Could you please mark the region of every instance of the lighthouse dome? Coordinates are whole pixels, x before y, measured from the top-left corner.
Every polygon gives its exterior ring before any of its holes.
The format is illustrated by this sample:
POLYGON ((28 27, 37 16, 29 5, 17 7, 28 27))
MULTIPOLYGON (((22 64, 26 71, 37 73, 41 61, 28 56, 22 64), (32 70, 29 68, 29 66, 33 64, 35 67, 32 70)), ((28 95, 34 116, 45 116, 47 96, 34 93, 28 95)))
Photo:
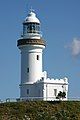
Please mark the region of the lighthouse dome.
POLYGON ((37 18, 35 13, 32 11, 30 11, 30 12, 26 18, 24 22, 27 23, 36 23, 40 24, 40 22, 38 18, 37 18))

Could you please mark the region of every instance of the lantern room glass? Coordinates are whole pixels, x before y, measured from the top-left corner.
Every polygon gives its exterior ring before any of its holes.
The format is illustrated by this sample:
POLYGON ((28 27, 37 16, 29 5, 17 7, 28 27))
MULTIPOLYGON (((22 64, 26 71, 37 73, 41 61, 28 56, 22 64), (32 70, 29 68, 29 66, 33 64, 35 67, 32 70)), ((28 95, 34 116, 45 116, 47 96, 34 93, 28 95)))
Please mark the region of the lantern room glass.
POLYGON ((29 33, 35 33, 40 34, 40 24, 38 23, 26 23, 24 24, 23 25, 23 35, 27 35, 29 33))

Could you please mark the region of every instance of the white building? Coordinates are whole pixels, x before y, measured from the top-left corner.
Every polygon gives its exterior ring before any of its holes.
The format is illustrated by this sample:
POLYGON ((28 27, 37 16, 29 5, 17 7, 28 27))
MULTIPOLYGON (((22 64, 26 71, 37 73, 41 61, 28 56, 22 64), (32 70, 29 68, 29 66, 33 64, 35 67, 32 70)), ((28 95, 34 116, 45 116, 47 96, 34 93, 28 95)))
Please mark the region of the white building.
POLYGON ((44 50, 46 45, 44 39, 43 41, 42 36, 40 30, 40 22, 36 15, 33 11, 30 11, 28 15, 24 21, 23 24, 23 34, 19 40, 17 41, 17 45, 21 52, 21 76, 20 93, 20 99, 25 100, 43 100, 56 100, 56 97, 60 91, 66 93, 66 97, 65 100, 67 100, 68 84, 68 79, 66 77, 62 79, 51 79, 47 77, 47 72, 45 71, 43 71, 42 61, 42 57, 43 51, 44 50))

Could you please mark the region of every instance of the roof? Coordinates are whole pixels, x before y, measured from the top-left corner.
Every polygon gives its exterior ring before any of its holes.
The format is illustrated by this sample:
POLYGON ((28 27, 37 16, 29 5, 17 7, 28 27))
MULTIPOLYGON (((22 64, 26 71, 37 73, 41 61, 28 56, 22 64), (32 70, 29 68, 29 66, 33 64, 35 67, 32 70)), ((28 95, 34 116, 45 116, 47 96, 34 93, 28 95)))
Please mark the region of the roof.
POLYGON ((32 11, 30 11, 30 12, 26 18, 24 22, 25 23, 32 23, 30 22, 35 23, 39 23, 40 25, 40 22, 38 18, 37 18, 35 13, 32 11))

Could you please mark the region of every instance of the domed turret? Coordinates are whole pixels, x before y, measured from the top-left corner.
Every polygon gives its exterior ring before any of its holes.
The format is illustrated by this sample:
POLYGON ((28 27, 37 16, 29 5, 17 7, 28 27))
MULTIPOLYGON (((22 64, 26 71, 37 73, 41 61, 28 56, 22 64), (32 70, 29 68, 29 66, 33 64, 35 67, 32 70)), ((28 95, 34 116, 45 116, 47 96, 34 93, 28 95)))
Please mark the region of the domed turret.
POLYGON ((35 13, 32 11, 30 11, 30 12, 26 18, 24 22, 27 23, 33 22, 34 23, 39 23, 40 25, 40 22, 38 18, 37 18, 35 13))
POLYGON ((35 13, 32 11, 30 11, 30 12, 26 18, 23 23, 23 38, 34 39, 35 38, 36 39, 40 39, 41 38, 40 29, 40 22, 38 18, 37 18, 35 13))

